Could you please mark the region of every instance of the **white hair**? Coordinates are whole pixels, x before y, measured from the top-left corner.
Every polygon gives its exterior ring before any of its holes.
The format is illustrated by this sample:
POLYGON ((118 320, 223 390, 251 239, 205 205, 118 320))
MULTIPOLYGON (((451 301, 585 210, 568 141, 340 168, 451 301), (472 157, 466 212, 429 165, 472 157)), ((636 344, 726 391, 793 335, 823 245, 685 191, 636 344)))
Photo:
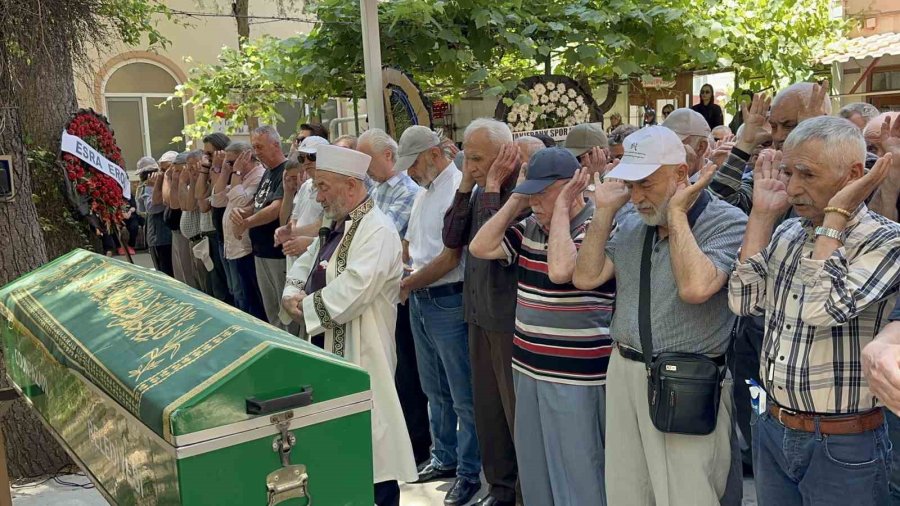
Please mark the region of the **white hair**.
POLYGON ((471 136, 478 132, 484 131, 491 142, 500 145, 509 143, 513 141, 512 132, 507 124, 491 118, 479 118, 472 121, 465 129, 463 138, 465 144, 471 136))
POLYGON ((398 144, 390 135, 383 130, 376 128, 371 128, 360 135, 357 141, 357 146, 365 143, 369 143, 374 152, 381 153, 386 150, 390 151, 392 155, 392 160, 397 160, 398 150, 398 144))
POLYGON ((800 148, 809 141, 820 140, 821 144, 820 150, 829 165, 838 167, 845 171, 857 163, 864 164, 866 157, 866 143, 862 133, 856 125, 845 119, 832 116, 820 116, 803 121, 789 134, 783 145, 785 151, 800 148))
POLYGON ((273 126, 269 125, 262 125, 253 130, 252 134, 260 136, 267 136, 275 142, 280 144, 281 140, 281 137, 277 130, 273 126))
POLYGON ((841 108, 839 112, 839 116, 846 119, 850 119, 855 114, 860 114, 867 122, 876 117, 880 114, 878 109, 874 106, 867 103, 851 103, 841 108))
POLYGON ((245 141, 231 141, 224 151, 227 153, 243 153, 244 151, 248 151, 252 149, 251 144, 245 141))
POLYGON ((726 125, 720 125, 718 126, 717 126, 711 130, 711 135, 713 136, 718 132, 722 132, 726 135, 728 135, 732 134, 731 128, 726 125))
MULTIPOLYGON (((772 102, 771 108, 774 109, 784 100, 788 98, 795 97, 805 103, 812 92, 815 83, 807 82, 800 82, 792 85, 777 93, 772 102)), ((826 114, 831 114, 832 108, 829 94, 826 93, 824 98, 823 107, 826 114)))

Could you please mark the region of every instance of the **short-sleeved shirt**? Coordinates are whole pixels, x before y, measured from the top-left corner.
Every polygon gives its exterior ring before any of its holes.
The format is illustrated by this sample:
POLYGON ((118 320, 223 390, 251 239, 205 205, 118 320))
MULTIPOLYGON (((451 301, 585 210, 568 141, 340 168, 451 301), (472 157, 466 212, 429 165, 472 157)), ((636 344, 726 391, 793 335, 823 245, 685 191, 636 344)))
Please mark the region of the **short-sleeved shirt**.
MULTIPOLYGON (((729 308, 726 286, 703 304, 688 304, 679 297, 672 265, 668 238, 659 239, 657 235, 651 256, 651 329, 654 355, 663 352, 678 352, 720 355, 727 350, 732 325, 735 317, 729 308)), ((647 229, 638 212, 630 205, 617 215, 617 232, 607 244, 606 253, 614 263, 617 286, 616 311, 612 320, 611 333, 614 340, 637 350, 641 350, 638 313, 639 307, 641 260, 644 240, 647 229)), ((700 249, 721 272, 730 274, 742 242, 748 217, 739 209, 703 191, 687 215, 693 235, 700 249)))
POLYGON ((373 186, 370 190, 370 194, 376 205, 383 212, 393 221, 402 239, 406 236, 412 208, 416 195, 422 190, 406 172, 401 172, 384 182, 373 186))
MULTIPOLYGON (((512 360, 512 368, 537 380, 574 385, 604 385, 612 347, 609 324, 615 303, 616 280, 611 281, 592 290, 580 290, 571 283, 555 284, 549 278, 547 261, 549 236, 533 215, 507 229, 502 245, 507 256, 505 262, 517 264, 518 288, 512 360)), ((593 203, 589 202, 570 222, 570 232, 575 245, 579 248, 594 211, 593 203)))
MULTIPOLYGON (((260 212, 275 201, 283 198, 283 173, 287 160, 267 171, 261 180, 254 196, 254 213, 260 212)), ((281 246, 274 246, 274 234, 279 225, 279 220, 277 215, 272 221, 249 229, 249 234, 254 254, 258 257, 272 259, 285 258, 281 246)))
MULTIPOLYGON (((406 234, 404 238, 409 244, 409 253, 414 271, 423 268, 436 258, 444 249, 442 238, 443 217, 453 201, 457 189, 462 179, 462 174, 451 162, 435 179, 427 189, 415 195, 406 234)), ((459 264, 429 286, 434 287, 463 281, 464 269, 464 261, 461 257, 459 264)))
POLYGON ((165 225, 164 212, 167 207, 163 204, 152 204, 152 197, 153 187, 146 185, 142 185, 138 191, 137 209, 142 212, 146 213, 146 228, 145 232, 148 247, 164 246, 171 244, 171 230, 165 225))

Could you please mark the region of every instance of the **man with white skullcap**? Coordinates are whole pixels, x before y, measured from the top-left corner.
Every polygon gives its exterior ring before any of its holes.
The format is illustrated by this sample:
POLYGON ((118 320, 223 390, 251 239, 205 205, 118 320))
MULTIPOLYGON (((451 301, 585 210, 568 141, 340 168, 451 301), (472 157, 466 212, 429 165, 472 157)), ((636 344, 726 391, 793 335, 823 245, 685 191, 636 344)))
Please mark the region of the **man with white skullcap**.
POLYGON ((418 478, 411 445, 394 383, 396 360, 393 336, 401 277, 403 270, 400 238, 393 223, 368 196, 364 182, 371 158, 364 153, 331 145, 317 147, 317 167, 314 182, 324 213, 323 226, 316 239, 289 270, 281 304, 296 322, 300 322, 315 344, 364 368, 370 374, 374 399, 373 424, 379 431, 373 431, 375 502, 379 505, 399 506, 399 480, 410 482, 418 478))

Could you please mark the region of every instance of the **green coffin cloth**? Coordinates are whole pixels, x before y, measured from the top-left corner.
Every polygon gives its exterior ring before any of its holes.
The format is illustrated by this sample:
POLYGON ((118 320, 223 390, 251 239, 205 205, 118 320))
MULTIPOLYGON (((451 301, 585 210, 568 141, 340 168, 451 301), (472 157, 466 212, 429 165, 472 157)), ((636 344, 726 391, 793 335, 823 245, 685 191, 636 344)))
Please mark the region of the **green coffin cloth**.
MULTIPOLYGON (((321 380, 314 388, 316 402, 369 389, 367 374, 362 369, 157 272, 78 249, 3 287, 0 291, 0 313, 24 333, 40 341, 50 355, 64 365, 80 373, 171 444, 177 435, 253 418, 245 413, 242 396, 250 391, 266 392, 268 382, 282 389, 293 372, 315 373, 321 380), (245 373, 256 364, 258 369, 253 376, 245 373)), ((302 386, 291 385, 295 392, 302 386)))

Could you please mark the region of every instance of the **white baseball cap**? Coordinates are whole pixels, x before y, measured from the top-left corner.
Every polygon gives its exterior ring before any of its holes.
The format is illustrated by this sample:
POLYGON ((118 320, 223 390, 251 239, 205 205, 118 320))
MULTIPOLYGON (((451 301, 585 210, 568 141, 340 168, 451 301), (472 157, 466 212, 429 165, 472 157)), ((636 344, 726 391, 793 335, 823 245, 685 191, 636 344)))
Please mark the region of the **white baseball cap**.
POLYGON ((313 154, 317 152, 318 146, 327 145, 329 144, 329 141, 319 136, 309 136, 302 141, 298 148, 299 152, 307 154, 313 154))
POLYGON ((639 181, 647 178, 663 165, 680 165, 686 163, 686 153, 682 142, 676 133, 665 127, 656 125, 643 128, 625 138, 623 142, 624 154, 620 162, 606 177, 628 181, 639 181))

